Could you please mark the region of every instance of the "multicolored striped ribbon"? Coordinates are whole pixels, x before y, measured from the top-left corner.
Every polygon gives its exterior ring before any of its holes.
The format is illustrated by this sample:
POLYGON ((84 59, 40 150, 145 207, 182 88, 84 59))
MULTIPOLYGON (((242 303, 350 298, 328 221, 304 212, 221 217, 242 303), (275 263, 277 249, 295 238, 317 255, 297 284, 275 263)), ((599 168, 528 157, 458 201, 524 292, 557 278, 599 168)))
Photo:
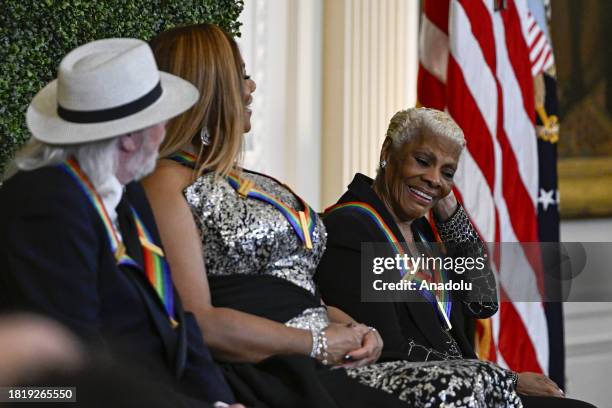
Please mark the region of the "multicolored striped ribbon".
MULTIPOLYGON (((258 188, 252 180, 239 177, 235 172, 231 172, 227 177, 228 182, 241 196, 256 199, 272 205, 280 211, 292 227, 300 240, 307 249, 312 249, 312 238, 314 230, 316 226, 317 214, 303 199, 296 194, 287 186, 272 178, 276 182, 284 187, 294 195, 300 201, 303 211, 297 211, 273 195, 266 192, 258 188)), ((197 159, 195 155, 185 151, 180 151, 168 158, 189 167, 193 168, 197 159)))
POLYGON ((173 287, 171 277, 169 265, 165 258, 163 251, 160 247, 154 244, 152 236, 136 211, 132 206, 131 209, 136 225, 139 237, 139 240, 143 250, 144 268, 147 279, 151 284, 162 301, 167 313, 174 325, 176 323, 175 316, 173 287))
POLYGON ((197 160, 197 156, 189 152, 181 150, 168 157, 168 159, 175 161, 187 167, 194 168, 197 160))
MULTIPOLYGON (((178 326, 176 319, 174 307, 174 298, 169 266, 160 247, 154 244, 151 236, 145 225, 134 208, 130 207, 136 225, 140 243, 143 251, 144 271, 147 279, 159 296, 173 328, 178 326)), ((74 158, 70 158, 60 165, 77 183, 97 211, 104 225, 109 243, 118 265, 129 265, 139 269, 143 268, 127 254, 124 244, 120 240, 101 198, 82 169, 74 158)))
POLYGON ((296 211, 276 197, 258 188, 251 180, 238 177, 235 173, 230 173, 227 179, 230 185, 242 196, 256 199, 272 205, 278 209, 288 221, 306 248, 312 249, 312 236, 316 223, 316 214, 312 208, 302 199, 293 193, 287 186, 282 185, 295 195, 301 203, 305 211, 296 211))
MULTIPOLYGON (((431 278, 420 271, 416 273, 411 273, 403 268, 400 272, 400 276, 404 279, 408 277, 419 285, 419 292, 434 308, 437 312, 441 320, 449 329, 453 327, 450 322, 452 303, 450 295, 446 290, 438 290, 434 292, 427 289, 420 289, 421 282, 426 281, 432 281, 436 283, 444 283, 448 280, 446 271, 442 268, 438 270, 435 268, 431 272, 431 278)), ((369 217, 383 234, 395 253, 401 256, 409 255, 391 229, 386 223, 378 212, 369 204, 362 202, 345 202, 330 207, 325 210, 324 216, 336 211, 345 210, 351 210, 356 211, 369 217)), ((420 243, 427 244, 427 240, 418 231, 420 243)))

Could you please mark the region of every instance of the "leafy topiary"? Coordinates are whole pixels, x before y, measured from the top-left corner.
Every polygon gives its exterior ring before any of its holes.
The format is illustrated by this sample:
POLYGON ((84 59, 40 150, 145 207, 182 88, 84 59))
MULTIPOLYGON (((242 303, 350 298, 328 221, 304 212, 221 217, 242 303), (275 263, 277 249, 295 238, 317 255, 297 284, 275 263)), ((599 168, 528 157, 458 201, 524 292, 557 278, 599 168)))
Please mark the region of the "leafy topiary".
POLYGON ((133 37, 147 41, 159 32, 174 26, 205 22, 216 24, 238 37, 240 24, 237 19, 243 8, 243 0, 47 0, 0 0, 0 93, 0 174, 19 146, 30 137, 25 122, 25 112, 30 101, 39 90, 56 76, 57 67, 62 57, 73 48, 93 40, 114 37, 133 37))

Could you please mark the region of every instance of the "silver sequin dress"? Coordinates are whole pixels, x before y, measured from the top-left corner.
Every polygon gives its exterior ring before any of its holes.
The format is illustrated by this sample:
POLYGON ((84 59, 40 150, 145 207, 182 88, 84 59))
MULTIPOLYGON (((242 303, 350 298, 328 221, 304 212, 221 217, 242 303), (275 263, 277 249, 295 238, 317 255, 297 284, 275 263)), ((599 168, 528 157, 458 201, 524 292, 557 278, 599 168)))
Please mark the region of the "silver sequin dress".
MULTIPOLYGON (((184 190, 185 197, 191 208, 197 226, 200 230, 207 272, 209 276, 240 275, 266 275, 284 279, 314 294, 315 290, 313 275, 325 248, 326 234, 323 222, 318 218, 312 237, 313 249, 306 249, 283 214, 270 204, 254 199, 241 197, 225 179, 216 180, 212 174, 205 174, 184 190)), ((511 373, 492 364, 474 360, 454 360, 450 361, 417 363, 404 361, 385 362, 346 370, 348 375, 361 383, 394 394, 412 406, 419 407, 522 407, 521 402, 516 393, 511 373)), ((289 190, 272 179, 262 175, 245 172, 242 176, 250 179, 262 190, 273 195, 295 210, 301 210, 299 201, 289 190)), ((325 328, 329 322, 325 307, 307 308, 284 324, 289 326, 304 329, 325 328)))

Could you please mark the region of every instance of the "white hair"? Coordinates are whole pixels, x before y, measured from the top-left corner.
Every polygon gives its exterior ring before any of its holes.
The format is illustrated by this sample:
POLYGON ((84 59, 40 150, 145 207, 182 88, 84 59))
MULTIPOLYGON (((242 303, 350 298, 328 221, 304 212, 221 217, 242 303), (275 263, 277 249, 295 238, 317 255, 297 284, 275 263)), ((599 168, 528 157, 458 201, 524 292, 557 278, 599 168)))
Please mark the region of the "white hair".
POLYGON ((420 135, 428 131, 432 134, 443 137, 450 142, 456 144, 462 151, 466 143, 463 132, 461 129, 447 113, 438 110, 427 108, 410 108, 396 113, 392 118, 389 125, 386 136, 392 140, 394 150, 398 151, 405 143, 410 142, 420 135))
POLYGON ((82 169, 88 176, 95 187, 100 185, 107 180, 110 176, 114 176, 118 166, 119 152, 117 148, 118 136, 114 138, 93 142, 71 145, 50 145, 33 138, 29 140, 23 148, 17 152, 16 156, 9 166, 4 177, 4 181, 19 171, 31 171, 42 167, 56 165, 74 156, 82 169))
POLYGON ((128 174, 130 174, 133 180, 139 180, 154 171, 159 154, 157 145, 150 147, 154 142, 151 134, 152 130, 148 128, 142 131, 142 146, 125 164, 125 169, 128 174))

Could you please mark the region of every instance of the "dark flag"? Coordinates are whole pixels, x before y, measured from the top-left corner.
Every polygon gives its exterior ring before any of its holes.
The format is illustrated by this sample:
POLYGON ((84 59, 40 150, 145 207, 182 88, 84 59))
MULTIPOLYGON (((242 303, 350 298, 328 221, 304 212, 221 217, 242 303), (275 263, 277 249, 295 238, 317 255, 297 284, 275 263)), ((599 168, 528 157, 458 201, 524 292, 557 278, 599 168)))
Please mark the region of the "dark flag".
MULTIPOLYGON (((538 108, 537 123, 539 166, 539 185, 538 208, 539 240, 543 242, 559 242, 560 238, 559 215, 559 199, 557 169, 557 143, 559 136, 558 105, 555 78, 545 73, 541 73, 541 78, 536 78, 536 89, 539 81, 544 93, 543 97, 544 103, 538 108)), ((549 361, 549 377, 564 390, 565 371, 563 304, 558 301, 544 303, 548 327, 550 356, 549 361)), ((561 299, 560 293, 561 289, 560 278, 559 260, 543 258, 545 274, 545 286, 548 299, 556 300, 561 299)))
MULTIPOLYGON (((538 207, 538 234, 540 242, 560 242, 559 213, 559 199, 557 169, 557 143, 559 135, 558 104, 556 82, 554 76, 554 55, 548 27, 550 16, 550 6, 546 6, 542 0, 528 0, 530 15, 528 23, 528 38, 534 83, 536 114, 536 131, 538 138, 539 182, 538 207)), ((544 304, 549 340, 549 363, 548 376, 564 390, 565 374, 564 328, 563 313, 563 304, 557 300, 562 299, 559 260, 555 251, 546 251, 543 256, 544 280, 546 299, 555 300, 544 304)))

